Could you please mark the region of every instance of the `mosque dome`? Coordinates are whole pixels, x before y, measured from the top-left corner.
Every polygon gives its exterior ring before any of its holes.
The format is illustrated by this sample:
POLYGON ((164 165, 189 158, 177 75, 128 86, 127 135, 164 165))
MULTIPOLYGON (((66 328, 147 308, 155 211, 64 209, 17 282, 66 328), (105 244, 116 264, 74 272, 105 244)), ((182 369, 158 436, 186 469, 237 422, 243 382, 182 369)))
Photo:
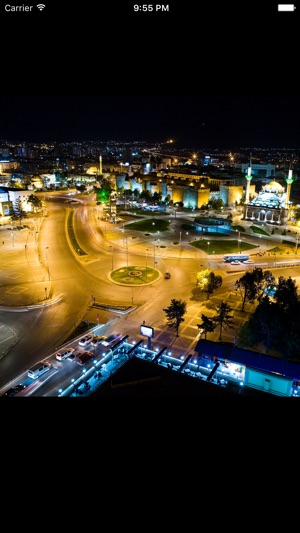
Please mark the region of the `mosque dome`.
POLYGON ((263 191, 266 192, 274 193, 283 194, 284 190, 285 190, 283 186, 279 183, 275 181, 271 181, 263 187, 263 191))

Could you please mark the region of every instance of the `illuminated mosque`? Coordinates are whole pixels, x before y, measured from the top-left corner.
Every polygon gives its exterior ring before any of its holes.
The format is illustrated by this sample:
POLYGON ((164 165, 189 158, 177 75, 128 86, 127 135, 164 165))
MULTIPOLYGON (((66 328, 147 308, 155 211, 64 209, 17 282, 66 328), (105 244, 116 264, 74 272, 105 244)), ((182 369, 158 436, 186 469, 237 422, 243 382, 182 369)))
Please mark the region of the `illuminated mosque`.
POLYGON ((250 199, 250 192, 255 194, 255 186, 251 184, 252 175, 251 174, 251 159, 246 178, 247 182, 246 187, 246 195, 243 219, 248 220, 257 221, 262 223, 266 222, 270 224, 285 225, 290 217, 290 210, 291 204, 290 200, 291 186, 293 182, 291 164, 289 169, 288 178, 286 179, 287 185, 286 191, 284 187, 274 180, 263 186, 261 191, 250 199))

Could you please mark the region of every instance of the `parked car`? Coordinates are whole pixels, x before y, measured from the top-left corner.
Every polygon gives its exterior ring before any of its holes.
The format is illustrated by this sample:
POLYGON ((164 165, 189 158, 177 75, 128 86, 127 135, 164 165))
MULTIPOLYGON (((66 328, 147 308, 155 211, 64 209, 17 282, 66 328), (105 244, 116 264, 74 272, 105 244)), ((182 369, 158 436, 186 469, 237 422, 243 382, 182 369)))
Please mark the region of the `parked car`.
POLYGON ((8 389, 2 396, 7 397, 12 397, 16 395, 20 392, 26 388, 26 386, 22 384, 19 384, 15 386, 8 389))
POLYGON ((86 335, 80 339, 79 344, 81 346, 86 346, 91 343, 91 342, 94 338, 94 335, 90 334, 89 334, 87 335, 86 335))
POLYGON ((93 347, 97 347, 98 345, 102 343, 102 341, 106 339, 108 337, 104 336, 95 336, 91 343, 91 344, 93 347))
POLYGON ((106 346, 111 346, 111 345, 122 337, 122 334, 118 333, 116 334, 112 334, 106 338, 101 342, 102 345, 108 347, 106 346))
POLYGON ((62 352, 57 352, 55 356, 58 361, 62 361, 63 360, 69 358, 70 355, 74 352, 74 348, 67 348, 61 351, 62 352))
POLYGON ((93 354, 90 352, 84 352, 76 358, 76 362, 81 365, 83 365, 87 363, 93 359, 93 354))
POLYGON ((31 367, 27 372, 28 377, 35 379, 39 378, 41 375, 48 371, 52 368, 52 366, 49 362, 45 361, 44 362, 40 361, 31 367))
POLYGON ((84 352, 84 350, 78 349, 76 350, 75 350, 68 356, 68 360, 73 361, 75 361, 76 360, 78 356, 82 355, 84 352))

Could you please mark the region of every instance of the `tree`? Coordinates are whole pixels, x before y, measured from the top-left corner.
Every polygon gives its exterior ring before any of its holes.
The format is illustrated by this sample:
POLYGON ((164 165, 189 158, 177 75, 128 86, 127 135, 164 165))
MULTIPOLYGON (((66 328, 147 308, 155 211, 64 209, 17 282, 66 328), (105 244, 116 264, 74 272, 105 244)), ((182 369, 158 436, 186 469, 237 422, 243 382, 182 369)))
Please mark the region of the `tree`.
POLYGON ((217 289, 222 286, 222 280, 223 282, 222 276, 217 275, 216 276, 212 270, 206 269, 207 270, 200 271, 197 275, 197 279, 196 283, 201 289, 203 293, 204 291, 207 295, 207 299, 209 299, 210 295, 217 289))
POLYGON ((212 318, 212 319, 216 324, 220 326, 220 329, 219 340, 222 340, 222 334, 223 328, 225 331, 227 327, 229 328, 233 328, 234 323, 231 319, 233 318, 233 315, 229 315, 232 310, 232 308, 225 302, 223 301, 216 307, 217 315, 212 318))
POLYGON ((246 302, 254 303, 255 299, 261 299, 267 286, 273 286, 275 278, 271 272, 267 271, 263 272, 262 268, 257 267, 250 271, 246 272, 244 275, 235 282, 236 290, 239 290, 242 298, 242 312, 244 309, 246 302))
POLYGON ((287 279, 280 275, 276 286, 276 290, 274 294, 274 298, 278 305, 284 309, 284 310, 288 310, 299 304, 300 300, 298 293, 298 289, 295 280, 292 280, 290 276, 287 279))
POLYGON ((289 278, 280 277, 278 283, 277 288, 272 299, 267 295, 263 296, 254 312, 246 323, 240 328, 238 341, 241 346, 251 348, 256 344, 263 343, 267 354, 271 348, 282 354, 283 358, 299 358, 300 352, 300 300, 297 293, 297 288, 295 282, 289 278))
POLYGON ((198 328, 203 330, 204 335, 206 341, 207 335, 207 333, 211 333, 215 331, 216 326, 214 323, 213 319, 211 319, 205 315, 203 313, 201 316, 202 323, 198 324, 197 325, 198 328))
POLYGON ((111 186, 110 181, 105 178, 102 178, 100 182, 100 186, 97 190, 97 200, 105 204, 109 202, 111 194, 113 190, 111 186))
POLYGON ((21 198, 19 197, 16 202, 15 205, 15 209, 10 211, 10 216, 12 221, 14 220, 18 220, 21 225, 22 223, 22 219, 27 217, 27 213, 23 208, 23 203, 21 198))
POLYGON ((34 214, 42 209, 42 201, 36 195, 32 194, 30 194, 27 200, 27 202, 31 204, 33 209, 34 214))
POLYGON ((178 330, 179 332, 179 327, 182 322, 184 322, 184 318, 183 317, 186 312, 186 302, 181 300, 172 299, 169 307, 162 310, 166 313, 167 317, 167 322, 170 327, 174 327, 176 330, 176 336, 178 337, 179 335, 178 330))
POLYGON ((210 296, 210 295, 222 285, 222 280, 223 282, 222 276, 218 275, 215 275, 213 271, 211 271, 208 276, 207 281, 206 288, 205 286, 205 291, 207 294, 208 300, 210 296))

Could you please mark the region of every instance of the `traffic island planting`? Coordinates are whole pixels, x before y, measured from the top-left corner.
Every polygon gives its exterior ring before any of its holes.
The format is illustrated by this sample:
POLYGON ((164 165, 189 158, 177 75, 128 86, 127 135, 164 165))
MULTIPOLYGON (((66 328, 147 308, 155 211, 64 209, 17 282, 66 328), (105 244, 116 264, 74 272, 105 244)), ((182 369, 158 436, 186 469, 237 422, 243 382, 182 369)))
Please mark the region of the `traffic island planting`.
POLYGON ((154 268, 143 266, 124 266, 124 267, 117 269, 113 271, 109 274, 109 279, 114 282, 124 285, 133 286, 137 286, 141 285, 150 284, 158 280, 161 276, 160 272, 154 268))

